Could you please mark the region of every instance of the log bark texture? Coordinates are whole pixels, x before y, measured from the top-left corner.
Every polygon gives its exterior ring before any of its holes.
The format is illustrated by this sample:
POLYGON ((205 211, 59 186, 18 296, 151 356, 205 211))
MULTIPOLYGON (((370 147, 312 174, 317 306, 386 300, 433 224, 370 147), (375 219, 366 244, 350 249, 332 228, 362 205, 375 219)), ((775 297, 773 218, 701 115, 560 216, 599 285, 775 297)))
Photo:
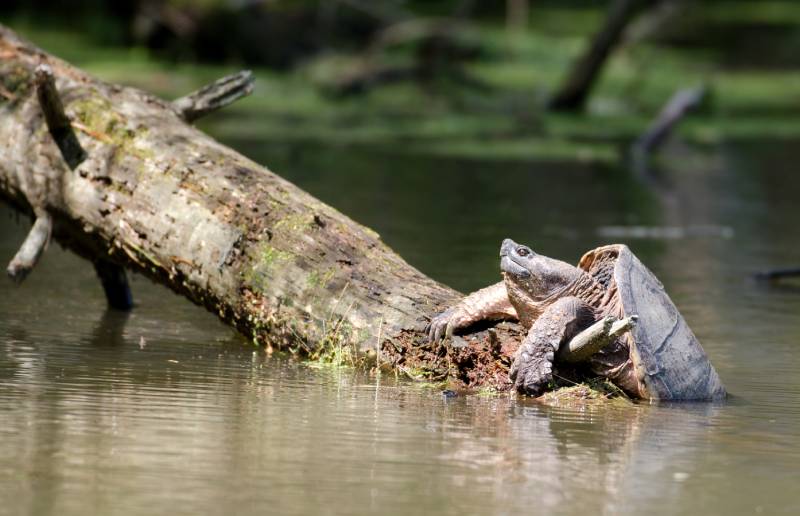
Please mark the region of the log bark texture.
POLYGON ((455 344, 429 344, 422 331, 432 315, 459 297, 459 293, 421 274, 384 244, 379 236, 254 162, 210 138, 187 123, 175 105, 139 90, 103 82, 40 50, 0 24, 0 85, 5 93, 0 99, 0 196, 28 214, 46 212, 52 219, 54 239, 95 263, 100 259, 142 273, 210 310, 261 344, 306 355, 345 350, 375 357, 384 365, 427 379, 454 378, 469 386, 509 387, 507 370, 519 339, 519 327, 509 323, 456 340, 455 344), (87 157, 72 170, 64 160, 47 127, 35 90, 35 70, 41 64, 50 65, 65 111, 87 157))

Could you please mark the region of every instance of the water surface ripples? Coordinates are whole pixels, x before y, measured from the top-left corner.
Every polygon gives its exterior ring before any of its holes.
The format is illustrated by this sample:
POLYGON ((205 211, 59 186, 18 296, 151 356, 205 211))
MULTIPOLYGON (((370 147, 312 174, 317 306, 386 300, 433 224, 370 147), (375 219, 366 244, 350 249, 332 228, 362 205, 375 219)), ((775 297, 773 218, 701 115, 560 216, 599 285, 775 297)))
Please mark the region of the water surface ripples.
MULTIPOLYGON (((542 253, 573 261, 598 241, 597 226, 631 224, 715 224, 733 228, 734 238, 627 242, 663 281, 734 396, 725 404, 636 405, 602 410, 552 409, 512 395, 445 398, 437 391, 382 376, 312 367, 257 349, 202 310, 137 276, 132 283, 138 305, 130 315, 108 312, 91 265, 53 246, 21 288, 0 281, 0 514, 397 514, 697 514, 798 513, 800 470, 800 286, 763 286, 748 280, 748 273, 768 266, 800 264, 799 207, 800 180, 789 177, 779 190, 752 189, 753 174, 786 174, 786 169, 693 171, 677 178, 684 207, 677 215, 666 208, 654 221, 651 208, 636 200, 644 194, 623 175, 574 166, 547 175, 547 190, 535 166, 511 165, 480 170, 468 163, 402 161, 381 155, 356 155, 332 177, 322 173, 329 164, 345 159, 342 150, 305 154, 273 168, 300 171, 292 180, 380 232, 388 242, 423 271, 466 291, 497 280, 496 245, 506 236, 526 242, 542 253), (496 171, 508 180, 501 184, 486 177, 496 171), (442 192, 442 185, 458 184, 458 192, 442 192), (375 197, 368 193, 377 187, 392 193, 375 197), (709 185, 727 185, 709 197, 709 185), (585 190, 572 187, 578 182, 591 183, 585 190)), ((26 229, 0 207, 0 256, 11 257, 26 229)))

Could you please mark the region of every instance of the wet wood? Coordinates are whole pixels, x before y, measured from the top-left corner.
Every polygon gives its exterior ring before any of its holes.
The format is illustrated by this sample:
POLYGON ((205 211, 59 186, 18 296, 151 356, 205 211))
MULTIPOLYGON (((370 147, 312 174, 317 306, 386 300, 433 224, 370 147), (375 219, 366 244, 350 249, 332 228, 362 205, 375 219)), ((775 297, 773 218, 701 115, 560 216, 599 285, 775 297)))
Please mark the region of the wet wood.
POLYGON ((382 365, 418 378, 439 379, 448 376, 468 385, 508 388, 507 370, 519 339, 519 326, 506 324, 457 339, 458 346, 428 342, 423 330, 429 318, 461 295, 417 271, 381 241, 379 236, 256 163, 221 144, 186 123, 185 111, 146 92, 103 82, 42 51, 0 25, 0 85, 8 94, 0 97, 0 196, 26 214, 45 213, 53 220, 53 238, 94 263, 99 259, 143 274, 200 304, 262 345, 314 357, 334 350, 357 352, 359 357, 374 357, 378 348, 382 365), (36 69, 41 63, 49 66, 67 117, 86 156, 74 169, 66 162, 48 129, 36 92, 36 69))
POLYGON ((99 258, 94 261, 95 270, 101 282, 109 307, 118 310, 126 311, 132 309, 134 305, 132 292, 127 277, 125 270, 122 266, 104 259, 99 258))

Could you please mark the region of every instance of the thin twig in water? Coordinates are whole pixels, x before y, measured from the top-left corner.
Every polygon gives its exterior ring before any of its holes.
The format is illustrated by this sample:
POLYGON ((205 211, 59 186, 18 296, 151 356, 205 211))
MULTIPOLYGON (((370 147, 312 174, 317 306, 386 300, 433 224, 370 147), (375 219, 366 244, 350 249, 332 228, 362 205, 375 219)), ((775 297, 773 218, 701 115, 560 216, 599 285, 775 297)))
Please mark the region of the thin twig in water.
POLYGON ((350 284, 349 280, 344 286, 342 290, 338 296, 329 314, 328 319, 332 319, 335 311, 338 307, 338 306, 346 291, 350 284))
POLYGON ((379 329, 376 344, 376 369, 379 375, 380 373, 381 349, 382 326, 383 322, 383 317, 382 315, 379 324, 379 329))
POLYGON ((574 386, 576 386, 580 385, 579 383, 571 380, 567 378, 557 375, 554 372, 553 375, 554 377, 564 381, 570 383, 574 386))
POLYGON ((355 301, 356 300, 352 301, 348 308, 342 316, 337 323, 332 336, 332 341, 335 342, 342 322, 346 319, 355 302, 355 301))

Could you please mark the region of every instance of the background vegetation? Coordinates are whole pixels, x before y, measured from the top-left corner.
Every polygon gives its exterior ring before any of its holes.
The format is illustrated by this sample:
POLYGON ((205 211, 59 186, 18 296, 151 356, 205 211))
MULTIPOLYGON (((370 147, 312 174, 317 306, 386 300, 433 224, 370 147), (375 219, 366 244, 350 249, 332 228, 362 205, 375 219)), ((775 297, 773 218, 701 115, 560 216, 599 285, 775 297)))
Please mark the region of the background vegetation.
POLYGON ((675 90, 704 83, 710 92, 703 110, 680 127, 683 138, 703 146, 738 140, 794 138, 800 133, 800 71, 800 4, 788 1, 643 1, 601 74, 584 110, 564 113, 546 110, 546 103, 602 25, 613 2, 556 0, 475 2, 465 1, 359 1, 131 0, 110 2, 83 0, 72 2, 11 0, 0 7, 2 19, 50 51, 113 80, 135 84, 165 96, 177 95, 234 67, 256 67, 259 81, 256 95, 225 113, 230 123, 216 121, 214 133, 242 140, 259 139, 393 147, 400 140, 405 152, 491 160, 552 160, 618 161, 675 90))

